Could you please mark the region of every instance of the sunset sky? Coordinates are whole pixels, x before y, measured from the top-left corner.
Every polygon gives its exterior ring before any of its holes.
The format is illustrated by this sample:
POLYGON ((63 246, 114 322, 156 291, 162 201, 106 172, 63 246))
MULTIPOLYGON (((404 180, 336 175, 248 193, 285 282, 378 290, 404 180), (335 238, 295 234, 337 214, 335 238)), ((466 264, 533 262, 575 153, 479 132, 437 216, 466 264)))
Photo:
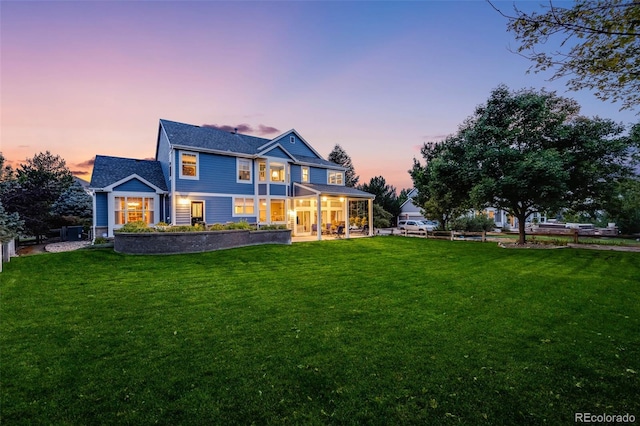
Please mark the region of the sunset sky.
MULTIPOLYGON (((137 158, 154 157, 159 118, 199 125, 249 126, 249 134, 271 138, 294 127, 325 158, 337 143, 351 156, 361 183, 380 175, 399 190, 413 186, 408 171, 424 142, 441 139, 457 130, 458 125, 502 82, 512 89, 544 87, 579 101, 584 115, 610 118, 626 124, 640 121, 635 112, 618 112, 618 105, 602 102, 588 92, 567 92, 563 81, 546 81, 552 74, 526 74, 531 62, 509 51, 517 47, 513 35, 506 31, 506 20, 483 1, 345 2, 268 1, 256 2, 162 2, 148 1, 82 2, 76 1, 17 2, 0 1, 1 151, 12 166, 47 150, 64 158, 70 170, 88 181, 95 154, 137 158)), ((514 2, 497 2, 498 7, 509 13, 514 2)), ((528 11, 539 3, 515 1, 528 11)))

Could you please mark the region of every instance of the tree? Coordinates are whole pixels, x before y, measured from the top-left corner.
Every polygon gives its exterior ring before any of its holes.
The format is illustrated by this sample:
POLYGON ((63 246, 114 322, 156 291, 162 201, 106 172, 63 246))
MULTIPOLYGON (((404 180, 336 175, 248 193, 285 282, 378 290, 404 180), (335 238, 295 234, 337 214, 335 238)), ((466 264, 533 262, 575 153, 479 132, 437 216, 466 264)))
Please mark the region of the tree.
POLYGON ((354 167, 352 161, 350 157, 342 147, 338 144, 336 144, 333 149, 328 156, 328 160, 333 162, 345 168, 345 186, 350 187, 356 187, 360 177, 356 175, 354 167))
POLYGON ((394 186, 388 185, 383 176, 377 176, 372 178, 371 178, 369 183, 360 185, 358 189, 375 195, 374 204, 379 206, 391 215, 389 219, 392 221, 395 218, 400 214, 400 203, 396 194, 396 190, 394 186))
POLYGON ((84 220, 92 218, 93 206, 92 198, 85 190, 78 180, 74 180, 72 184, 66 189, 52 206, 51 210, 54 215, 67 218, 72 222, 68 224, 76 224, 80 223, 84 220))
POLYGON ((469 193, 471 186, 472 173, 463 169, 464 164, 458 160, 464 155, 464 147, 455 136, 449 136, 445 141, 438 143, 425 144, 421 150, 423 156, 426 162, 424 166, 414 158, 413 168, 409 171, 418 193, 413 199, 414 204, 421 207, 423 215, 428 218, 438 220, 440 229, 446 229, 449 222, 465 213, 470 208, 469 193))
POLYGON ((27 159, 25 163, 20 165, 16 172, 16 179, 17 183, 7 190, 3 191, 1 200, 9 212, 18 213, 25 226, 25 231, 30 235, 35 236, 38 244, 42 236, 48 232, 52 219, 51 208, 61 195, 73 182, 73 177, 62 158, 47 151, 36 155, 31 159, 27 159))
POLYGON ((515 36, 520 45, 517 49, 518 53, 534 62, 532 68, 536 72, 554 69, 553 79, 568 77, 567 85, 571 90, 596 89, 595 95, 602 100, 622 101, 622 109, 634 109, 640 101, 640 3, 636 0, 578 0, 573 2, 570 8, 558 7, 551 0, 543 13, 534 12, 526 13, 514 6, 515 17, 507 15, 491 4, 496 10, 508 19, 507 27, 515 36), (557 48, 551 47, 545 52, 535 50, 547 44, 554 36, 558 39, 557 48))
POLYGON ((553 92, 526 90, 511 92, 506 86, 500 86, 492 92, 486 104, 477 107, 474 114, 461 125, 456 135, 444 141, 445 148, 432 160, 446 163, 447 155, 454 151, 457 161, 458 180, 448 179, 445 184, 454 187, 456 195, 469 190, 470 206, 476 208, 493 207, 501 209, 518 219, 520 244, 526 243, 525 220, 536 211, 542 213, 567 208, 577 211, 594 211, 605 207, 618 183, 632 174, 632 165, 629 159, 630 149, 635 145, 634 138, 622 137, 624 126, 601 118, 590 119, 578 116, 579 107, 573 100, 559 97, 553 92))
POLYGON ((615 222, 621 233, 629 235, 640 233, 640 177, 630 179, 626 179, 619 184, 616 195, 612 200, 607 209, 605 216, 609 222, 615 222))

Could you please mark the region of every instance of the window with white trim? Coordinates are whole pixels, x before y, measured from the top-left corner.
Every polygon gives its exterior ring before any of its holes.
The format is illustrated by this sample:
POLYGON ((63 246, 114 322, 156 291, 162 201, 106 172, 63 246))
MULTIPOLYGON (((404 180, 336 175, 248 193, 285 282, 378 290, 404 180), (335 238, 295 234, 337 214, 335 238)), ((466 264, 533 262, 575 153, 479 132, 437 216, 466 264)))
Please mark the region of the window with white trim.
POLYGON ((154 220, 154 205, 155 199, 152 197, 114 197, 115 225, 123 225, 130 222, 142 221, 147 224, 155 223, 154 220))
POLYGON ((255 202, 254 198, 248 198, 238 197, 234 199, 234 216, 240 216, 253 215, 255 210, 255 202))
POLYGON ((281 199, 275 199, 270 201, 271 218, 271 222, 282 222, 286 220, 285 200, 281 199))
POLYGON ((295 144, 295 137, 292 135, 290 135, 290 142, 291 144, 295 144))
POLYGON ((309 167, 305 166, 304 165, 301 169, 301 181, 304 182, 310 182, 310 172, 309 167))
POLYGON ((270 172, 269 170, 270 182, 285 182, 286 173, 285 172, 285 165, 282 163, 270 162, 269 166, 270 172))
POLYGON ((266 181, 266 172, 267 168, 266 161, 264 160, 258 160, 258 161, 259 181, 263 181, 262 182, 266 181))
POLYGON ((328 171, 328 184, 337 185, 343 185, 344 183, 344 173, 341 171, 330 171, 332 170, 328 171))
POLYGON ((180 152, 180 178, 185 179, 199 179, 199 169, 198 165, 199 157, 198 153, 186 152, 180 152))
POLYGON ((252 180, 251 175, 252 164, 251 160, 242 158, 237 158, 237 172, 238 170, 237 178, 237 182, 246 183, 251 183, 252 180))

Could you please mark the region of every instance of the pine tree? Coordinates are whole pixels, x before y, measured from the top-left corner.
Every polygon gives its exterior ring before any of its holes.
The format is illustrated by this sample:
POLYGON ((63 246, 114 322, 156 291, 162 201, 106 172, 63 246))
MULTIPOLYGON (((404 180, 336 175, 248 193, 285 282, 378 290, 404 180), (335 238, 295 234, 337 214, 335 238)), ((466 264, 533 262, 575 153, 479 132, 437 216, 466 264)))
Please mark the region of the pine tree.
POLYGON ((356 175, 354 167, 352 161, 350 157, 342 147, 337 143, 331 152, 328 157, 328 160, 342 166, 346 169, 345 174, 345 186, 350 187, 355 187, 359 180, 359 176, 356 175))

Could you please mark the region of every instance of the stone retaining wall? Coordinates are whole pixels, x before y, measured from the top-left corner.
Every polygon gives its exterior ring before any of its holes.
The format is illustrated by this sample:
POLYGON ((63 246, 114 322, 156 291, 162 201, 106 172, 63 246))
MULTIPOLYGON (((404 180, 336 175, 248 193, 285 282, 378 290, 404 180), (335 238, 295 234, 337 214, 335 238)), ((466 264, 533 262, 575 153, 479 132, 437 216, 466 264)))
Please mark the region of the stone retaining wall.
POLYGON ((262 231, 238 230, 229 230, 227 231, 178 232, 128 233, 116 232, 114 240, 114 250, 119 253, 134 254, 169 254, 203 252, 253 245, 268 244, 291 244, 291 230, 266 230, 262 231))

